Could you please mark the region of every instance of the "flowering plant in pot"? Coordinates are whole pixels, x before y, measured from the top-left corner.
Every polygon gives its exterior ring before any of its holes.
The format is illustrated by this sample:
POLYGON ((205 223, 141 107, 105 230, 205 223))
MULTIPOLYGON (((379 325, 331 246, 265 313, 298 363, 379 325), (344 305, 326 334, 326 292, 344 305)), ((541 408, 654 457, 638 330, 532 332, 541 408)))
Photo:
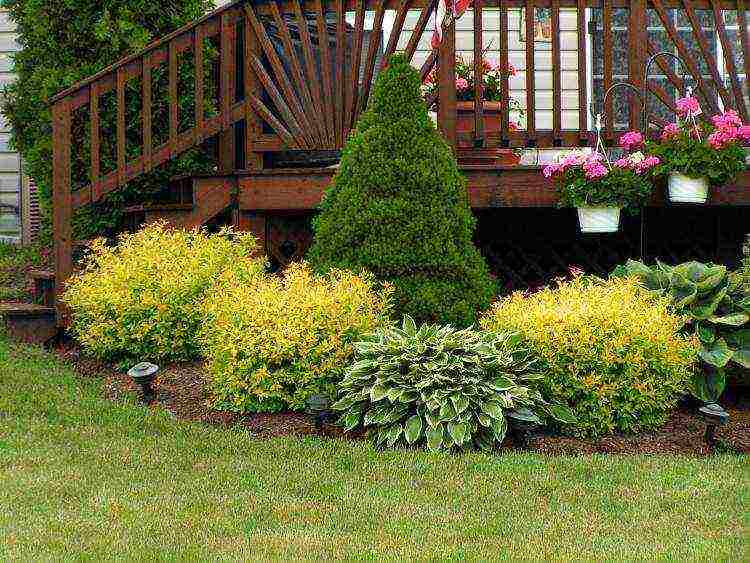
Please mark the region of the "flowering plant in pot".
POLYGON ((703 203, 707 201, 710 187, 717 187, 734 180, 739 172, 745 168, 745 151, 743 145, 750 141, 750 125, 744 124, 736 111, 730 109, 711 118, 710 123, 699 119, 702 113, 699 102, 695 97, 689 95, 676 101, 678 119, 676 123, 669 123, 663 128, 659 141, 648 143, 647 152, 659 158, 661 162, 654 170, 655 177, 667 177, 669 200, 680 203, 703 203))
POLYGON ((645 203, 652 191, 651 175, 653 168, 661 163, 657 156, 645 156, 641 150, 644 140, 640 132, 632 131, 623 135, 620 140, 620 146, 626 151, 626 155, 611 163, 602 152, 585 153, 575 152, 566 155, 556 163, 550 164, 543 169, 544 176, 554 180, 559 193, 559 206, 577 208, 581 231, 593 233, 616 232, 619 228, 621 209, 635 213, 645 203))
MULTIPOLYGON (((505 71, 502 64, 482 58, 482 109, 484 131, 496 133, 501 131, 501 125, 503 106, 507 104, 510 116, 508 126, 509 131, 518 131, 521 127, 520 120, 524 119, 524 113, 518 101, 509 96, 504 101, 501 94, 501 87, 504 76, 512 77, 516 75, 516 70, 510 63, 505 71)), ((475 82, 473 61, 457 56, 455 63, 456 113, 456 129, 458 133, 474 133, 475 129, 475 82)), ((425 100, 435 100, 439 89, 436 71, 434 70, 425 77, 423 85, 423 93, 425 100)), ((519 155, 507 149, 492 149, 494 159, 501 158, 507 164, 518 164, 519 155)))

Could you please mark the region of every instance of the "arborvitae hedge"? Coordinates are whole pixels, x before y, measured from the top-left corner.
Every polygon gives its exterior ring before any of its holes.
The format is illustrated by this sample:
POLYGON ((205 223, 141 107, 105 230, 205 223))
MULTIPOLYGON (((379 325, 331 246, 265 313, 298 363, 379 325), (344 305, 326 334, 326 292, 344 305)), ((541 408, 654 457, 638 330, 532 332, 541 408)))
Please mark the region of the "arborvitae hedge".
MULTIPOLYGON (((142 48, 148 43, 201 16, 214 5, 212 0, 165 0, 158 2, 147 0, 5 0, 4 5, 17 25, 22 50, 14 56, 14 66, 18 79, 6 89, 1 107, 13 129, 11 142, 24 158, 26 173, 34 179, 40 191, 42 209, 48 221, 52 183, 52 138, 51 114, 47 99, 70 85, 97 72, 121 58, 142 48)), ((95 208, 85 208, 75 217, 74 228, 78 238, 118 229, 122 205, 134 198, 140 199, 164 186, 171 175, 196 171, 208 171, 212 161, 205 155, 195 150, 154 172, 129 183, 126 188, 113 193, 95 208)), ((101 96, 101 170, 111 170, 115 162, 116 116, 114 106, 108 107, 106 96, 101 96)), ((128 157, 136 156, 138 149, 131 136, 137 140, 141 125, 139 82, 129 80, 126 92, 129 119, 128 124, 128 157)), ((74 149, 81 144, 86 152, 90 143, 86 123, 73 120, 74 149)), ((73 177, 76 184, 89 183, 83 158, 73 163, 73 177)), ((168 126, 168 111, 155 107, 154 134, 168 126)), ((192 97, 185 91, 181 104, 181 115, 192 115, 192 97)), ((154 70, 154 80, 167 71, 163 68, 154 70)), ((193 70, 180 68, 181 75, 190 74, 193 70)))
POLYGON ((465 183, 449 146, 436 130, 421 96, 419 74, 399 55, 391 58, 388 68, 378 76, 369 109, 364 112, 346 144, 339 169, 321 204, 321 212, 314 222, 315 240, 308 259, 320 270, 331 268, 366 269, 395 285, 398 310, 422 321, 439 321, 465 325, 475 321, 476 311, 489 305, 495 289, 486 265, 472 241, 476 221, 471 212, 465 183))

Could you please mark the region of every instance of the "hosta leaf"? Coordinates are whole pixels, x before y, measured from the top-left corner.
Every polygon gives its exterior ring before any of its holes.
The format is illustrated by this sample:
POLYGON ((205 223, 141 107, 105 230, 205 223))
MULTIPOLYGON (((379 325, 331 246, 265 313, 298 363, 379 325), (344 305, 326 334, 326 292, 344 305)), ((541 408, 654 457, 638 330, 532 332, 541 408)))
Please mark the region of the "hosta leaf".
POLYGON ((358 426, 361 419, 360 413, 356 411, 350 411, 342 416, 339 421, 339 422, 344 428, 347 432, 352 430, 358 426))
POLYGON ((732 359, 732 361, 745 368, 750 369, 750 329, 744 329, 735 331, 727 336, 727 342, 729 346, 734 352, 732 359))
POLYGON ((710 321, 716 324, 721 324, 725 325, 738 327, 743 325, 750 320, 750 316, 744 313, 736 313, 731 315, 719 316, 720 317, 714 316, 710 317, 710 321))
POLYGON ((722 300, 726 296, 727 288, 725 287, 715 293, 710 295, 706 298, 695 301, 691 306, 689 312, 696 320, 704 320, 713 316, 722 300))
POLYGON ((726 384, 726 379, 724 370, 720 369, 712 370, 698 370, 693 376, 693 394, 698 398, 706 403, 717 402, 722 394, 726 384))
POLYGON ((425 415, 425 419, 426 419, 428 425, 433 428, 439 425, 440 423, 440 419, 439 415, 433 412, 428 411, 425 415))
POLYGON ((440 408, 440 421, 446 421, 451 420, 456 417, 456 412, 451 402, 446 399, 442 404, 440 408))
POLYGON ((488 416, 481 413, 477 415, 478 420, 481 425, 485 427, 490 427, 492 419, 488 416))
POLYGON ((453 405, 457 414, 461 414, 467 409, 469 405, 469 401, 467 397, 463 396, 464 395, 453 394, 450 398, 453 405))
POLYGON ((413 318, 409 315, 405 315, 403 319, 402 327, 403 331, 406 335, 412 336, 417 333, 417 329, 416 324, 413 318))
POLYGON ((710 344, 715 341, 716 337, 715 330, 711 327, 700 324, 697 328, 697 333, 699 338, 703 343, 710 344))
POLYGON ((371 402, 375 403, 381 400, 386 397, 389 391, 387 387, 379 385, 375 385, 377 386, 373 386, 370 392, 370 398, 371 402))
POLYGON ((503 391, 514 388, 517 385, 513 381, 507 378, 503 377, 499 377, 495 379, 494 378, 493 383, 498 391, 503 391))
POLYGON ((420 393, 414 390, 403 390, 400 394, 397 401, 404 403, 410 403, 420 399, 420 393))
POLYGON ((358 400, 355 394, 350 394, 343 397, 332 405, 331 408, 334 410, 338 410, 340 411, 347 410, 358 400))
POLYGON ((699 355, 706 363, 718 368, 722 368, 726 366, 728 362, 732 359, 733 353, 729 348, 726 342, 723 338, 719 338, 714 342, 710 344, 702 346, 699 355))
POLYGON ((408 444, 413 444, 418 441, 421 435, 423 426, 422 418, 418 415, 413 415, 406 421, 404 433, 405 434, 405 438, 408 444))
POLYGON ((493 401, 489 401, 484 404, 482 409, 484 413, 494 419, 504 419, 503 409, 500 403, 493 401))
POLYGON ((506 434, 507 430, 507 420, 503 417, 499 419, 493 419, 491 427, 496 441, 498 442, 502 442, 506 434))
POLYGON ((465 423, 448 423, 448 429, 449 433, 453 441, 456 446, 462 446, 468 437, 468 425, 465 423))
POLYGON ((677 274, 674 274, 672 280, 672 286, 671 290, 674 306, 679 309, 686 307, 694 302, 697 298, 697 289, 693 283, 677 274))
POLYGON ((549 415, 554 419, 561 423, 566 424, 574 424, 578 421, 572 410, 568 406, 557 404, 549 406, 549 415))
POLYGON ((429 450, 436 451, 441 448, 443 441, 443 428, 441 424, 435 427, 428 430, 426 434, 427 438, 427 445, 429 450))
POLYGON ((402 428, 400 424, 397 424, 390 427, 387 432, 387 444, 390 448, 396 443, 400 436, 402 432, 402 428))

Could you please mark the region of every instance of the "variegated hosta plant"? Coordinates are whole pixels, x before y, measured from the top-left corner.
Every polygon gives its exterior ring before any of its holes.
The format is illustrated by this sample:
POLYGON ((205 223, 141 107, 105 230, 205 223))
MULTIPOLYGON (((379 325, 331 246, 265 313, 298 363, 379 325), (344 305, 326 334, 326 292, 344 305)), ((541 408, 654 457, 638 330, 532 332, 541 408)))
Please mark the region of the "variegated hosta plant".
POLYGON ((419 328, 408 315, 401 326, 379 329, 367 340, 354 343, 356 362, 349 367, 339 388, 339 399, 333 408, 342 412, 340 422, 348 432, 364 426, 378 445, 425 445, 432 450, 475 447, 489 449, 500 444, 506 435, 507 425, 506 414, 517 409, 528 409, 540 424, 550 415, 564 423, 575 422, 568 407, 547 404, 532 386, 534 380, 540 378, 541 364, 523 347, 520 336, 510 333, 479 332, 470 328, 459 330, 451 326, 425 325, 419 328))

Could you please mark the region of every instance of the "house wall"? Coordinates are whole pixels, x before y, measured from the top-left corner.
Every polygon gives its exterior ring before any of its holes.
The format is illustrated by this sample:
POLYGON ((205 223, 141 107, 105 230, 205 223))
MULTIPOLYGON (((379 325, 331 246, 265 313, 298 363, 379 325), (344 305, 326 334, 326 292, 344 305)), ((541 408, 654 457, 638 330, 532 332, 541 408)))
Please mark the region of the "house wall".
MULTIPOLYGON (((31 209, 28 203, 28 193, 24 194, 24 188, 29 186, 22 181, 22 164, 19 154, 9 149, 10 128, 5 117, 0 114, 0 240, 16 242, 27 239, 30 233, 31 219, 31 209)), ((13 72, 12 54, 19 50, 15 24, 9 17, 6 9, 0 9, 0 90, 15 79, 13 72)))

